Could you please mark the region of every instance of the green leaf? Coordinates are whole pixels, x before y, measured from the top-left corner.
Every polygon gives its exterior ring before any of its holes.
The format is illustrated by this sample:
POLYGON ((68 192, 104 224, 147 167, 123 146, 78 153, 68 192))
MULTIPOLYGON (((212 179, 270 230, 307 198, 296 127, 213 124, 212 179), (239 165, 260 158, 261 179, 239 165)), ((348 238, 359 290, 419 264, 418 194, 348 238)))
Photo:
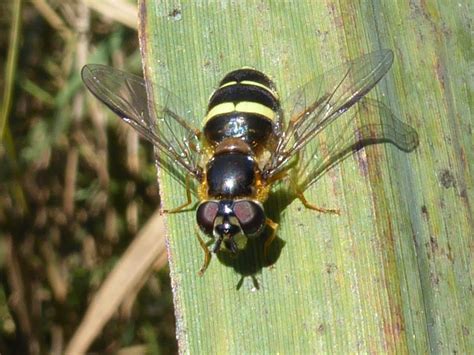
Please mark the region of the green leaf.
MULTIPOLYGON (((286 195, 280 192, 266 204, 269 214, 279 223, 278 240, 272 247, 273 268, 261 262, 261 239, 236 260, 215 257, 203 278, 197 276, 203 257, 195 233, 194 210, 167 215, 170 261, 180 351, 192 353, 231 353, 412 352, 468 352, 472 347, 472 290, 470 273, 473 228, 472 203, 473 192, 472 97, 467 71, 470 57, 469 12, 466 3, 401 2, 329 2, 303 1, 293 2, 231 1, 209 2, 159 2, 142 0, 139 9, 141 20, 140 33, 146 79, 168 88, 182 98, 197 115, 197 125, 204 116, 208 97, 226 72, 246 65, 260 69, 274 79, 283 98, 313 76, 342 62, 380 48, 391 48, 396 55, 393 67, 377 90, 386 95, 384 101, 400 119, 416 128, 421 142, 418 150, 408 154, 390 145, 370 146, 350 157, 325 175, 306 194, 307 199, 322 206, 341 208, 340 217, 306 210, 297 199, 287 206, 286 195)), ((185 201, 185 189, 168 175, 160 172, 159 179, 165 208, 174 208, 185 201)), ((159 88, 154 86, 154 99, 160 101, 159 88)))

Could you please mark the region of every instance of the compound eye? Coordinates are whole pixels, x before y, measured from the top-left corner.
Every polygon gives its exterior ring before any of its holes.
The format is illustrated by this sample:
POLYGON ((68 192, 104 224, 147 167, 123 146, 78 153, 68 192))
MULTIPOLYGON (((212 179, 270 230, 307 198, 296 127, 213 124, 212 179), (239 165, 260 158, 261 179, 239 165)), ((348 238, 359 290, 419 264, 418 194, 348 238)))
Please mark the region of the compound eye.
POLYGON ((265 225, 266 219, 265 214, 262 207, 258 204, 252 201, 248 200, 236 201, 233 208, 234 215, 238 218, 242 229, 245 235, 249 237, 255 236, 259 234, 263 229, 265 225))
POLYGON ((204 233, 208 234, 212 234, 213 229, 214 225, 214 221, 217 215, 218 209, 218 203, 213 201, 207 201, 200 204, 197 210, 196 215, 197 222, 200 228, 204 233))

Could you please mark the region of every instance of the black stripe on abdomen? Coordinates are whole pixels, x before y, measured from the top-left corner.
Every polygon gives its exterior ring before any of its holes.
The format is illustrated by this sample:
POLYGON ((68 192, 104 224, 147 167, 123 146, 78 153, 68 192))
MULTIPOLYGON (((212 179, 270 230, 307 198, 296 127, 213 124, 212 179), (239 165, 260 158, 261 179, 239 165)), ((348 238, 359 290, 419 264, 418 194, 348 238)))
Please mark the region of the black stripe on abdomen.
POLYGON ((238 83, 245 81, 249 81, 258 83, 270 89, 275 91, 273 82, 264 74, 261 72, 251 68, 242 68, 237 70, 236 70, 229 73, 221 80, 220 85, 221 86, 234 81, 238 83))
POLYGON ((208 107, 208 111, 214 107, 222 103, 231 102, 235 104, 239 102, 252 102, 259 103, 269 108, 275 112, 278 108, 279 102, 269 91, 261 87, 248 84, 241 84, 237 83, 237 84, 221 87, 211 96, 208 107))

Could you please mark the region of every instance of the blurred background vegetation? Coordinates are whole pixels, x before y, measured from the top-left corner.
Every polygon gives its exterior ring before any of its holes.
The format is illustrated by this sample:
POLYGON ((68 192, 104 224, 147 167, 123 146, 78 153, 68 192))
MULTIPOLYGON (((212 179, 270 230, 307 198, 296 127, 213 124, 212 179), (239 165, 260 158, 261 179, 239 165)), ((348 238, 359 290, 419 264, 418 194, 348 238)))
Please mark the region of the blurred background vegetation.
MULTIPOLYGON (((80 78, 80 68, 87 63, 102 63, 140 74, 141 64, 136 28, 136 6, 134 1, 118 0, 91 1, 83 0, 8 0, 0 2, 0 129, 0 261, 2 282, 0 288, 0 353, 61 353, 80 323, 88 304, 105 277, 141 228, 153 215, 159 205, 159 198, 152 150, 149 145, 139 145, 138 137, 86 92, 80 78)), ((165 259, 161 259, 155 266, 150 278, 143 278, 143 288, 129 295, 89 349, 95 352, 114 352, 126 348, 141 346, 163 353, 176 353, 175 329, 170 283, 165 259)))

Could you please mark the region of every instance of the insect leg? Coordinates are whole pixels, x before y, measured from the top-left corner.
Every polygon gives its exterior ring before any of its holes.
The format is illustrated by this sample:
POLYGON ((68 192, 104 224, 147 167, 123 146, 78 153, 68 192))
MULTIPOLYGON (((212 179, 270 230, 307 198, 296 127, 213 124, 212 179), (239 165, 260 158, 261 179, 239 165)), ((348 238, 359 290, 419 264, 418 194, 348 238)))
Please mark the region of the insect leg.
POLYGON ((304 195, 303 191, 300 184, 299 179, 302 175, 302 168, 300 159, 301 159, 300 153, 298 153, 297 156, 295 169, 292 170, 291 178, 291 182, 292 188, 296 196, 302 203, 306 208, 317 211, 323 213, 330 213, 340 215, 339 209, 330 209, 317 206, 307 201, 304 195))
POLYGON ((204 261, 198 273, 199 276, 203 276, 203 275, 210 263, 212 255, 207 246, 200 236, 198 231, 196 229, 195 231, 196 235, 198 239, 200 245, 204 252, 204 261))
POLYGON ((276 182, 277 181, 282 180, 288 177, 289 175, 287 169, 284 170, 274 175, 267 180, 267 184, 272 184, 276 182))
POLYGON ((182 211, 184 209, 192 203, 191 189, 190 184, 190 175, 188 174, 187 173, 185 181, 186 191, 186 195, 187 199, 185 203, 173 209, 169 210, 165 210, 162 212, 167 213, 174 213, 182 211))
POLYGON ((296 191, 296 195, 297 197, 302 203, 306 208, 317 211, 323 213, 330 213, 340 215, 340 210, 338 209, 333 209, 323 208, 315 205, 307 201, 302 191, 296 191))
POLYGON ((274 240, 276 236, 276 232, 278 228, 278 223, 274 222, 274 221, 267 217, 266 220, 266 225, 268 225, 272 230, 271 234, 266 240, 264 244, 264 257, 266 261, 267 259, 268 251, 269 247, 274 240))

